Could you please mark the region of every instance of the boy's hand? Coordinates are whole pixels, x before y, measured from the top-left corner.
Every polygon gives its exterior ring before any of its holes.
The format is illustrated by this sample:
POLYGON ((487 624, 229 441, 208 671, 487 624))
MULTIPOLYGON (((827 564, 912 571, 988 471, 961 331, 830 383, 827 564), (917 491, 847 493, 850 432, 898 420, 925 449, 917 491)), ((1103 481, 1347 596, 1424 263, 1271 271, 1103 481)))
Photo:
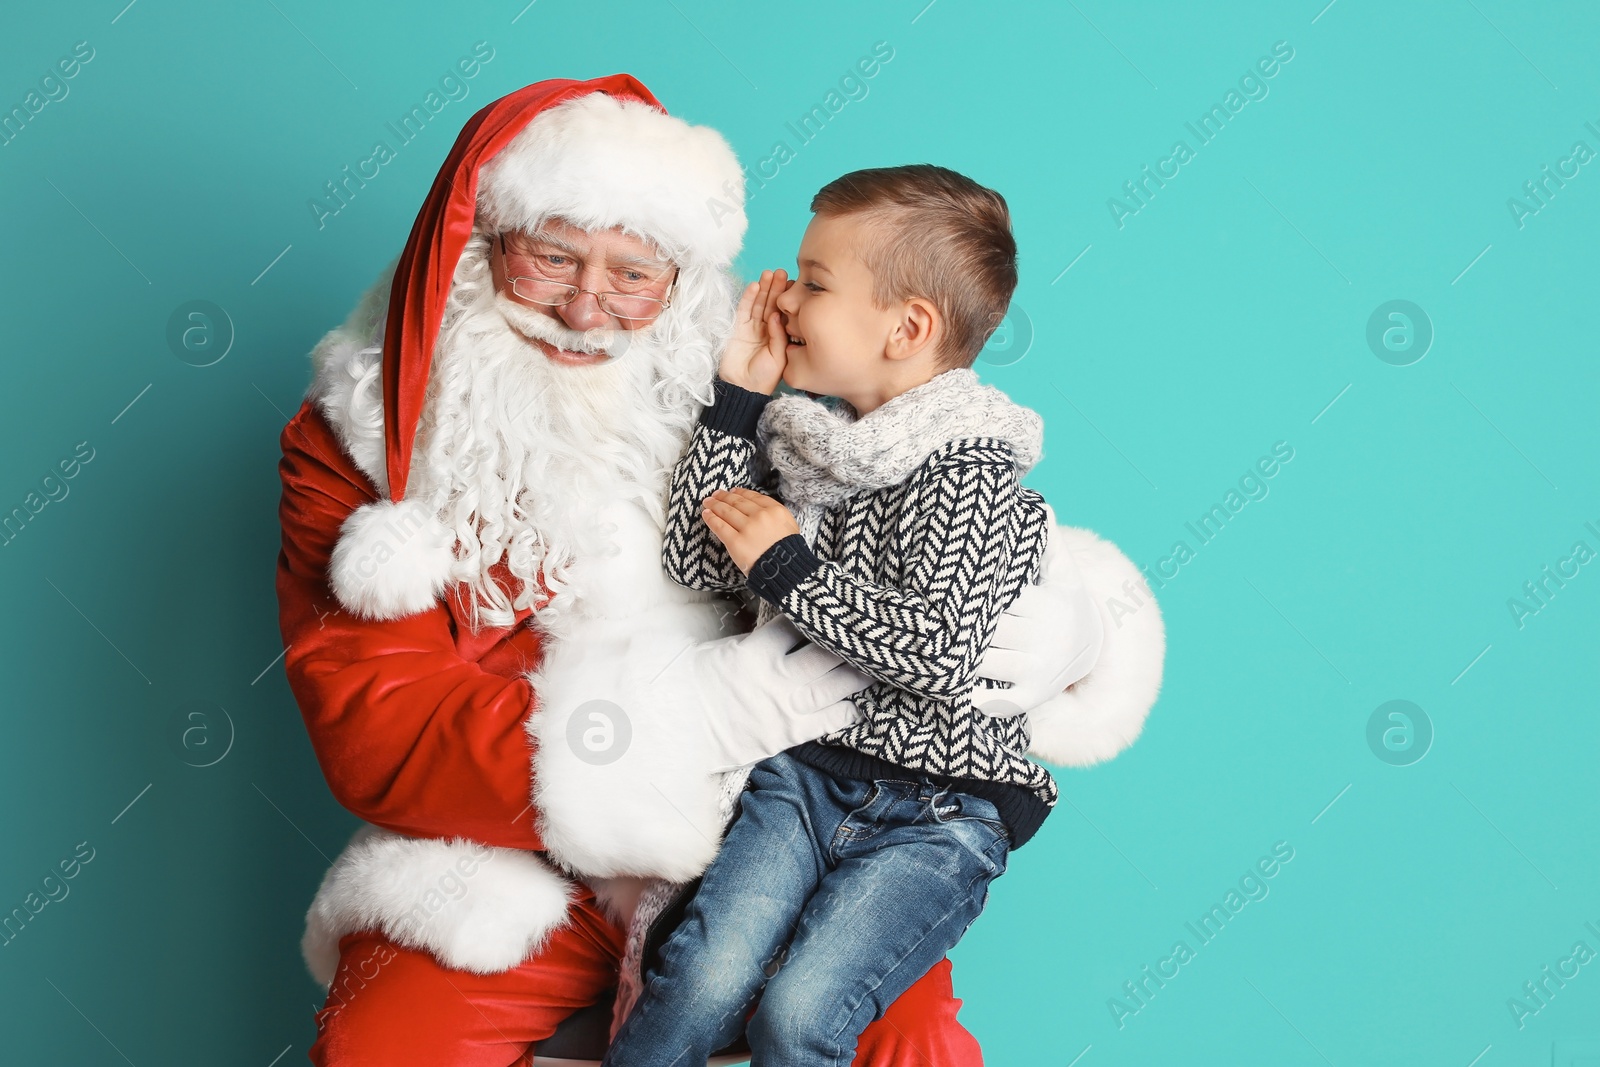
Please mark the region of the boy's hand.
POLYGON ((725 545, 731 558, 747 577, 754 564, 769 547, 786 536, 800 532, 793 515, 782 503, 761 493, 744 488, 719 490, 703 502, 702 516, 711 532, 725 545))
POLYGON ((733 328, 720 362, 719 375, 732 384, 769 395, 776 389, 786 365, 787 336, 776 303, 790 284, 785 271, 763 271, 759 280, 748 285, 742 295, 735 313, 733 328))

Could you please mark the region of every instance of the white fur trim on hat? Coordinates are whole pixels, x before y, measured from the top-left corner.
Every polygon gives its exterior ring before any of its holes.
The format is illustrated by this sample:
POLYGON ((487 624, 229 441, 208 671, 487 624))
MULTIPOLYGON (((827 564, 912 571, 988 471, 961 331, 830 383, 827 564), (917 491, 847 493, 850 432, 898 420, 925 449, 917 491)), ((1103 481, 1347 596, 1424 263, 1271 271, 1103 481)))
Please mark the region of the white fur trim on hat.
POLYGON ((746 227, 743 172, 723 136, 709 127, 691 125, 641 102, 595 92, 563 103, 540 114, 482 168, 478 193, 480 212, 492 230, 529 229, 540 220, 554 215, 588 231, 620 227, 649 239, 672 258, 726 269, 740 248, 746 227))
POLYGON ((331 589, 345 609, 362 618, 387 621, 429 609, 441 595, 449 582, 454 553, 455 537, 428 508, 408 498, 398 502, 382 500, 359 507, 344 521, 328 567, 331 589))
POLYGON ((1072 556, 1082 574, 1085 588, 1101 612, 1105 630, 1100 654, 1089 674, 1029 712, 1031 735, 1029 753, 1052 764, 1084 767, 1112 758, 1136 740, 1162 685, 1165 645, 1164 625, 1158 605, 1138 569, 1116 546, 1087 530, 1058 524, 1051 533, 1072 556))
POLYGON ((490 846, 460 838, 450 840, 413 838, 368 825, 358 830, 325 875, 309 909, 300 948, 313 979, 325 986, 334 979, 339 958, 338 940, 347 933, 378 929, 396 944, 428 952, 446 966, 482 974, 503 972, 523 962, 566 917, 574 887, 533 852, 490 846))

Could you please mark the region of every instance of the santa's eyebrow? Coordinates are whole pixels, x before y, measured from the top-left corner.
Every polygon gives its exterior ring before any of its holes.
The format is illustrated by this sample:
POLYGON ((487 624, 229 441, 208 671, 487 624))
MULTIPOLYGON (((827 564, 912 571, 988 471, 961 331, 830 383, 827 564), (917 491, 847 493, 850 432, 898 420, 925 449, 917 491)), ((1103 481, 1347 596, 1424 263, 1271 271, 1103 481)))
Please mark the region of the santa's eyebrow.
POLYGON ((535 243, 549 246, 561 252, 577 256, 579 251, 568 242, 552 234, 542 230, 535 230, 525 234, 525 240, 531 244, 535 243))
POLYGON ((612 266, 624 266, 657 271, 663 271, 672 265, 669 261, 654 258, 642 257, 626 254, 622 254, 613 258, 610 262, 612 266))
MULTIPOLYGON (((657 271, 664 271, 672 265, 669 261, 623 253, 608 259, 608 265, 612 267, 623 267, 657 271)), ((533 243, 543 244, 579 259, 585 258, 584 253, 567 241, 549 233, 541 231, 534 231, 528 235, 528 240, 533 243)))

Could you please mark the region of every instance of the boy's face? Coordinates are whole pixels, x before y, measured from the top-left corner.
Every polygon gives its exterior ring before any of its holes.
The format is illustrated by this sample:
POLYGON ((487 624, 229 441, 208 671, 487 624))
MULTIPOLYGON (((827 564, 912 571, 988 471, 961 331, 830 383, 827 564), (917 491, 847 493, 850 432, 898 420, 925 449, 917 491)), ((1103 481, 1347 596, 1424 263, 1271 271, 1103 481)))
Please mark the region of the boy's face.
POLYGON ((873 276, 857 254, 866 236, 864 225, 854 217, 817 215, 807 227, 797 256, 797 277, 777 302, 790 337, 783 380, 794 389, 851 400, 886 370, 885 346, 897 318, 892 310, 873 306, 873 276))

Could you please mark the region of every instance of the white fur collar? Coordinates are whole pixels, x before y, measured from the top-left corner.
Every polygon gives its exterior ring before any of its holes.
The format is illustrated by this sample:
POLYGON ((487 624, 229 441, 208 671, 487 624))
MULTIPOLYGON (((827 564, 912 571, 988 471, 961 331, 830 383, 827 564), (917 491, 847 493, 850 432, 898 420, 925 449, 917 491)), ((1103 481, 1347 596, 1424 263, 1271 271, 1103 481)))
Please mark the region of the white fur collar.
POLYGON ((381 375, 383 335, 393 274, 396 261, 390 263, 365 293, 344 323, 327 333, 312 350, 313 380, 307 394, 317 405, 358 468, 370 479, 380 498, 388 497, 386 454, 383 430, 381 375))
POLYGON ((329 564, 329 584, 335 596, 346 609, 363 618, 381 620, 401 617, 430 607, 448 586, 453 560, 453 536, 428 508, 409 498, 399 502, 389 501, 381 378, 383 334, 394 266, 392 262, 369 288, 345 322, 324 336, 312 352, 314 378, 306 396, 316 403, 352 461, 369 479, 378 499, 355 510, 344 522, 329 564))

